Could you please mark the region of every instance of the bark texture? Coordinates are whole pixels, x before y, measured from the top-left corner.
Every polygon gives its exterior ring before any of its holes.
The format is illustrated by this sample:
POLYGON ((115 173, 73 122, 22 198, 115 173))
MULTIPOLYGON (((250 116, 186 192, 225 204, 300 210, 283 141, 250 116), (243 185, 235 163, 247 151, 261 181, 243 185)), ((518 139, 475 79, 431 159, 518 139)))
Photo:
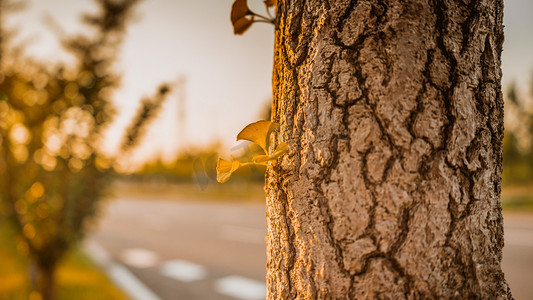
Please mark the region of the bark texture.
POLYGON ((500 62, 503 38, 502 0, 454 1, 362 1, 278 0, 273 82, 273 119, 282 125, 276 140, 288 142, 290 150, 267 175, 267 222, 268 226, 267 297, 272 299, 512 299, 500 267, 503 243, 503 224, 500 199, 500 181, 502 165, 503 109, 500 62))

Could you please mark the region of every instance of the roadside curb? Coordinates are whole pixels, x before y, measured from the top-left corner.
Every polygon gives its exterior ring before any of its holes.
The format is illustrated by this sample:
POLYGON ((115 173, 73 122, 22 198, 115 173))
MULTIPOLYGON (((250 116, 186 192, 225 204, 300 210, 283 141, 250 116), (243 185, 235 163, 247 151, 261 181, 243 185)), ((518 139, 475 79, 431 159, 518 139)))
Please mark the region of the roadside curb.
POLYGON ((131 272, 125 267, 119 263, 113 261, 108 252, 104 249, 95 241, 89 238, 84 244, 84 250, 93 261, 100 266, 114 283, 118 286, 133 300, 163 300, 151 290, 131 272))

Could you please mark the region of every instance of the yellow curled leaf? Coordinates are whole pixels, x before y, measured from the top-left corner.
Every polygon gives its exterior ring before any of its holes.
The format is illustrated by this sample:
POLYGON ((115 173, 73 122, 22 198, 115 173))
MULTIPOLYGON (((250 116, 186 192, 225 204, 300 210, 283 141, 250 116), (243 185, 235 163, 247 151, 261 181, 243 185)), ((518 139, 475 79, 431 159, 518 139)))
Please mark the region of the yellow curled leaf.
POLYGON ((286 153, 288 150, 288 146, 285 142, 281 142, 276 148, 272 155, 258 155, 253 157, 253 162, 259 164, 265 163, 270 161, 274 161, 282 155, 286 153))
POLYGON ((216 169, 217 171, 217 181, 221 183, 226 182, 237 169, 244 166, 253 164, 262 165, 268 165, 276 161, 279 157, 288 152, 288 145, 284 141, 277 145, 272 154, 269 154, 268 149, 269 148, 270 136, 273 130, 279 128, 279 124, 264 120, 247 125, 237 136, 237 140, 247 140, 253 142, 262 148, 265 154, 253 156, 252 161, 240 162, 233 157, 231 162, 223 159, 219 158, 216 169))
POLYGON ((261 147, 264 150, 265 154, 268 154, 268 149, 270 141, 270 136, 271 132, 279 127, 280 124, 265 120, 261 120, 250 124, 245 127, 237 136, 237 141, 242 140, 247 140, 255 143, 261 147))
POLYGON ((236 171, 240 166, 240 162, 234 159, 230 162, 225 160, 221 158, 219 158, 216 169, 217 171, 217 180, 219 183, 223 183, 227 181, 230 177, 232 173, 236 171))

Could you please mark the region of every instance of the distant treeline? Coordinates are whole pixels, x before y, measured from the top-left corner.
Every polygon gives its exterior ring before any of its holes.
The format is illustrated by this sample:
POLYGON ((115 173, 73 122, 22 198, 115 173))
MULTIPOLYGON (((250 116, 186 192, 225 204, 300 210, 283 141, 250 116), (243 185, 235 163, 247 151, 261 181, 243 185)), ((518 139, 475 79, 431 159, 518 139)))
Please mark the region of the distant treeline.
POLYGON ((505 111, 506 117, 503 156, 504 167, 503 172, 503 184, 529 184, 533 183, 533 84, 531 85, 527 95, 520 94, 515 84, 512 84, 508 89, 505 100, 505 111))
MULTIPOLYGON (((194 149, 178 154, 176 158, 170 162, 166 162, 159 158, 153 161, 147 163, 137 171, 131 174, 122 175, 122 179, 137 181, 155 181, 178 182, 211 182, 216 183, 216 169, 217 161, 219 157, 218 146, 210 146, 200 149, 194 149)), ((247 166, 238 170, 232 177, 232 181, 255 181, 259 182, 264 180, 265 167, 261 166, 247 166)), ((258 151, 255 145, 249 144, 243 144, 244 146, 236 151, 234 157, 239 160, 246 160, 247 157, 258 151)))

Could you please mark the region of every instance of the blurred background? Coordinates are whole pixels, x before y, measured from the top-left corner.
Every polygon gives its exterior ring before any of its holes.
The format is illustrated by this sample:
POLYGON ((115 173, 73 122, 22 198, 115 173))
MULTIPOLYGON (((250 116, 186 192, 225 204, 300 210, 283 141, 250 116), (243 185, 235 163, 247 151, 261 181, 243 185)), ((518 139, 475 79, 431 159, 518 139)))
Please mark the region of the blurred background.
MULTIPOLYGON (((235 136, 245 125, 260 119, 268 119, 270 112, 273 45, 273 26, 255 23, 245 35, 235 37, 229 18, 232 0, 206 1, 146 0, 142 1, 86 0, 37 0, 15 1, 0 0, 0 150, 0 288, 1 299, 264 299, 265 255, 264 169, 257 167, 240 168, 225 185, 217 184, 215 167, 218 156, 245 156, 252 150, 249 145, 235 142, 235 136)), ((513 0, 504 4, 505 41, 502 59, 505 114, 504 163, 502 195, 505 224, 504 270, 516 299, 533 299, 529 276, 533 271, 533 75, 533 17, 533 1, 513 0)), ((253 11, 264 12, 262 1, 248 1, 253 11)))

